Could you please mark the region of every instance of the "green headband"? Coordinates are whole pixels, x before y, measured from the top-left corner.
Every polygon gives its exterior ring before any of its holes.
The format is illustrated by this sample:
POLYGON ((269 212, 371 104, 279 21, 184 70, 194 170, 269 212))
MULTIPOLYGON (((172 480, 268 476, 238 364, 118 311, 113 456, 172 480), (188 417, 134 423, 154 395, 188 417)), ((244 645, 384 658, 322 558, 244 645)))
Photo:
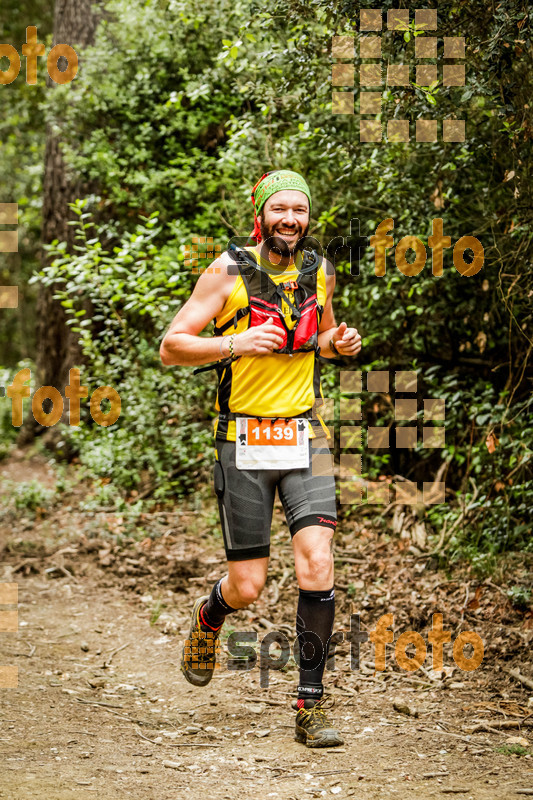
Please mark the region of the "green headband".
POLYGON ((265 203, 271 196, 277 192, 285 190, 296 190, 302 192, 307 196, 309 203, 309 211, 311 211, 311 196, 309 187, 303 177, 298 173, 288 170, 278 170, 265 176, 257 186, 254 193, 255 215, 260 214, 261 210, 265 203))

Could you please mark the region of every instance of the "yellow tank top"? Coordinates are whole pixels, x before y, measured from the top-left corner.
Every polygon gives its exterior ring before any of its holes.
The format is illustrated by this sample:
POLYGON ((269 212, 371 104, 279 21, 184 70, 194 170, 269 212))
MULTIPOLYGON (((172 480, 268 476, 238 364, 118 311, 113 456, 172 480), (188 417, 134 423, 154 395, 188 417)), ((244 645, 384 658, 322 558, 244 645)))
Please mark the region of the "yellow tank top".
MULTIPOLYGON (((249 356, 242 356, 232 364, 231 391, 228 404, 231 412, 267 418, 296 416, 312 408, 315 401, 314 379, 315 363, 315 351, 292 354, 269 354, 249 356)), ((238 275, 233 288, 222 310, 214 321, 218 328, 233 318, 238 309, 248 306, 248 296, 242 277, 238 275)), ((245 248, 263 267, 267 268, 270 279, 276 284, 298 278, 299 274, 298 267, 302 259, 302 254, 298 252, 295 265, 279 268, 279 274, 274 273, 276 266, 260 257, 252 247, 245 248)), ((324 308, 327 297, 323 258, 317 273, 317 301, 324 308)), ((249 315, 245 315, 237 324, 236 328, 227 329, 227 333, 239 333, 248 329, 249 315)), ((236 425, 234 420, 228 420, 227 440, 236 441, 236 425)), ((289 328, 293 326, 289 305, 285 304, 286 324, 289 328)), ((294 292, 285 291, 289 300, 294 303, 294 292)), ((309 420, 309 436, 314 439, 315 433, 309 420)), ((325 433, 329 436, 327 428, 317 414, 325 433)), ((214 422, 214 433, 216 438, 218 418, 214 422)), ((220 412, 218 397, 214 408, 220 412)), ((324 397, 320 386, 320 396, 324 397)))

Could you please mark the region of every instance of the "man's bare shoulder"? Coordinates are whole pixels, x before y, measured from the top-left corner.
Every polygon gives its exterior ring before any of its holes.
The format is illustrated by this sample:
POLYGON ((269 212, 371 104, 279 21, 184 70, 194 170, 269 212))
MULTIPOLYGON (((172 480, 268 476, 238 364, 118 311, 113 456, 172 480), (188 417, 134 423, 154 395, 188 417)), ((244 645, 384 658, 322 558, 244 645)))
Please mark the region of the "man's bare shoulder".
POLYGON ((225 251, 219 255, 202 274, 219 275, 223 277, 234 277, 239 274, 236 262, 233 256, 227 251, 225 251))
POLYGON ((236 278, 239 273, 236 263, 229 253, 225 251, 212 262, 202 273, 196 285, 199 292, 206 291, 214 291, 221 292, 226 300, 229 295, 235 282, 236 278))

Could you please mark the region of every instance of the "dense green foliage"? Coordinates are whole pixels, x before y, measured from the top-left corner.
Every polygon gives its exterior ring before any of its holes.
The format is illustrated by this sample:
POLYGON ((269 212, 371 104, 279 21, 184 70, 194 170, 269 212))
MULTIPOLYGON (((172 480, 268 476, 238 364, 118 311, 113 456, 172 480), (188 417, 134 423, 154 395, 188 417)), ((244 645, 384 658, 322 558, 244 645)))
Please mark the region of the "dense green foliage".
POLYGON ((179 247, 175 241, 159 246, 155 243, 163 231, 155 213, 142 221, 110 252, 105 251, 96 237, 90 235, 93 226, 83 209, 87 201, 80 200, 74 208, 79 220, 77 239, 79 254, 72 259, 61 245, 56 250, 56 256, 43 279, 58 286, 57 294, 71 317, 70 322, 79 336, 89 372, 83 369, 79 378, 90 396, 99 385, 115 387, 121 398, 121 416, 115 424, 106 428, 96 426, 89 415, 88 403, 84 406, 83 424, 65 429, 65 438, 83 454, 83 462, 97 475, 112 476, 115 486, 125 489, 135 489, 141 480, 153 487, 155 497, 190 491, 198 480, 198 472, 210 441, 210 430, 205 421, 204 410, 209 394, 204 383, 190 380, 190 370, 185 368, 166 370, 161 367, 157 345, 164 333, 170 310, 174 308, 183 292, 178 286, 184 275, 172 272, 179 259, 179 247), (88 297, 90 301, 90 314, 84 306, 88 297))
MULTIPOLYGON (((356 32, 357 3, 277 1, 266 10, 255 4, 111 0, 108 14, 74 84, 55 89, 45 108, 49 121, 61 126, 68 162, 84 179, 97 181, 100 193, 78 203, 80 244, 71 255, 58 242, 51 252, 56 259, 40 278, 55 282, 83 342, 90 389, 105 382, 120 390, 123 412, 118 422, 106 430, 95 427, 86 413, 81 429, 64 431, 98 475, 112 475, 115 485, 129 490, 144 479, 152 481, 160 498, 191 490, 200 467, 208 463, 214 372, 193 378, 190 369, 161 367, 158 344, 174 313, 191 292, 196 279, 184 265, 185 247, 193 235, 211 236, 224 247, 230 236, 251 231, 250 187, 267 169, 290 168, 304 172, 313 191, 311 233, 325 244, 335 235, 348 236, 351 219, 360 219, 361 235, 371 235, 381 219, 394 218, 394 241, 409 233, 427 242, 433 218, 441 217, 452 244, 465 234, 478 237, 485 247, 485 264, 477 276, 463 277, 453 266, 451 250, 445 251, 443 277, 433 277, 429 262, 417 277, 406 277, 397 270, 390 250, 386 277, 375 277, 373 249, 362 258, 360 277, 350 275, 347 264, 337 264, 336 315, 363 334, 362 370, 417 370, 419 399, 440 397, 446 400, 446 443, 443 448, 365 452, 365 470, 370 477, 400 474, 414 481, 430 481, 444 460, 449 503, 428 510, 435 530, 464 514, 451 543, 471 555, 531 547, 529 508, 533 502, 531 388, 531 141, 531 9, 521 0, 497 4, 439 2, 439 35, 467 37, 467 84, 463 88, 410 86, 384 92, 384 119, 434 117, 467 119, 466 142, 401 144, 360 144, 357 117, 331 115, 331 35, 356 32)), ((383 58, 398 63, 414 60, 414 30, 383 36, 383 58)), ((392 424, 391 397, 365 395, 368 424, 392 424)), ((330 396, 339 396, 337 371, 327 367, 324 382, 330 396)), ((398 5, 387 1, 374 7, 386 9, 398 5)))
MULTIPOLYGON (((35 303, 35 293, 28 288, 28 281, 39 262, 39 243, 41 223, 42 187, 46 130, 41 106, 47 94, 45 82, 46 67, 40 58, 37 85, 27 85, 24 59, 18 76, 13 83, 0 86, 1 107, 0 122, 0 203, 17 203, 19 207, 19 253, 0 254, 0 285, 19 285, 23 297, 18 311, 0 311, 0 364, 13 366, 18 359, 32 357, 35 351, 35 332, 31 323, 33 315, 26 313, 35 303)), ((20 55, 22 45, 26 40, 26 26, 37 25, 39 41, 44 43, 48 52, 51 42, 53 7, 41 0, 7 0, 0 5, 0 42, 13 45, 20 55)), ((7 58, 0 63, 3 69, 7 68, 7 58)))

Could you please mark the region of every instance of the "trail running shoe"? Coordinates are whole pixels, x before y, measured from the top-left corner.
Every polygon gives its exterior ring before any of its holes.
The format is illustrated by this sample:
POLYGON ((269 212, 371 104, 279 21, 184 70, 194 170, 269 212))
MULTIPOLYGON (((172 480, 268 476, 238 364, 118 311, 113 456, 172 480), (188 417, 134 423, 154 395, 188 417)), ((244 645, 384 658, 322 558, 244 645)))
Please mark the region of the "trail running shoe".
POLYGON ((189 636, 184 645, 182 653, 181 670, 187 681, 195 686, 205 686, 211 681, 216 664, 216 657, 220 650, 220 643, 218 639, 219 632, 206 632, 201 629, 199 618, 199 611, 208 599, 208 596, 202 596, 195 602, 192 612, 189 636))
POLYGON ((320 747, 330 747, 344 744, 344 741, 337 730, 331 725, 327 719, 324 708, 324 697, 320 701, 306 700, 303 708, 299 709, 296 716, 295 731, 295 741, 302 743, 311 748, 320 747))

